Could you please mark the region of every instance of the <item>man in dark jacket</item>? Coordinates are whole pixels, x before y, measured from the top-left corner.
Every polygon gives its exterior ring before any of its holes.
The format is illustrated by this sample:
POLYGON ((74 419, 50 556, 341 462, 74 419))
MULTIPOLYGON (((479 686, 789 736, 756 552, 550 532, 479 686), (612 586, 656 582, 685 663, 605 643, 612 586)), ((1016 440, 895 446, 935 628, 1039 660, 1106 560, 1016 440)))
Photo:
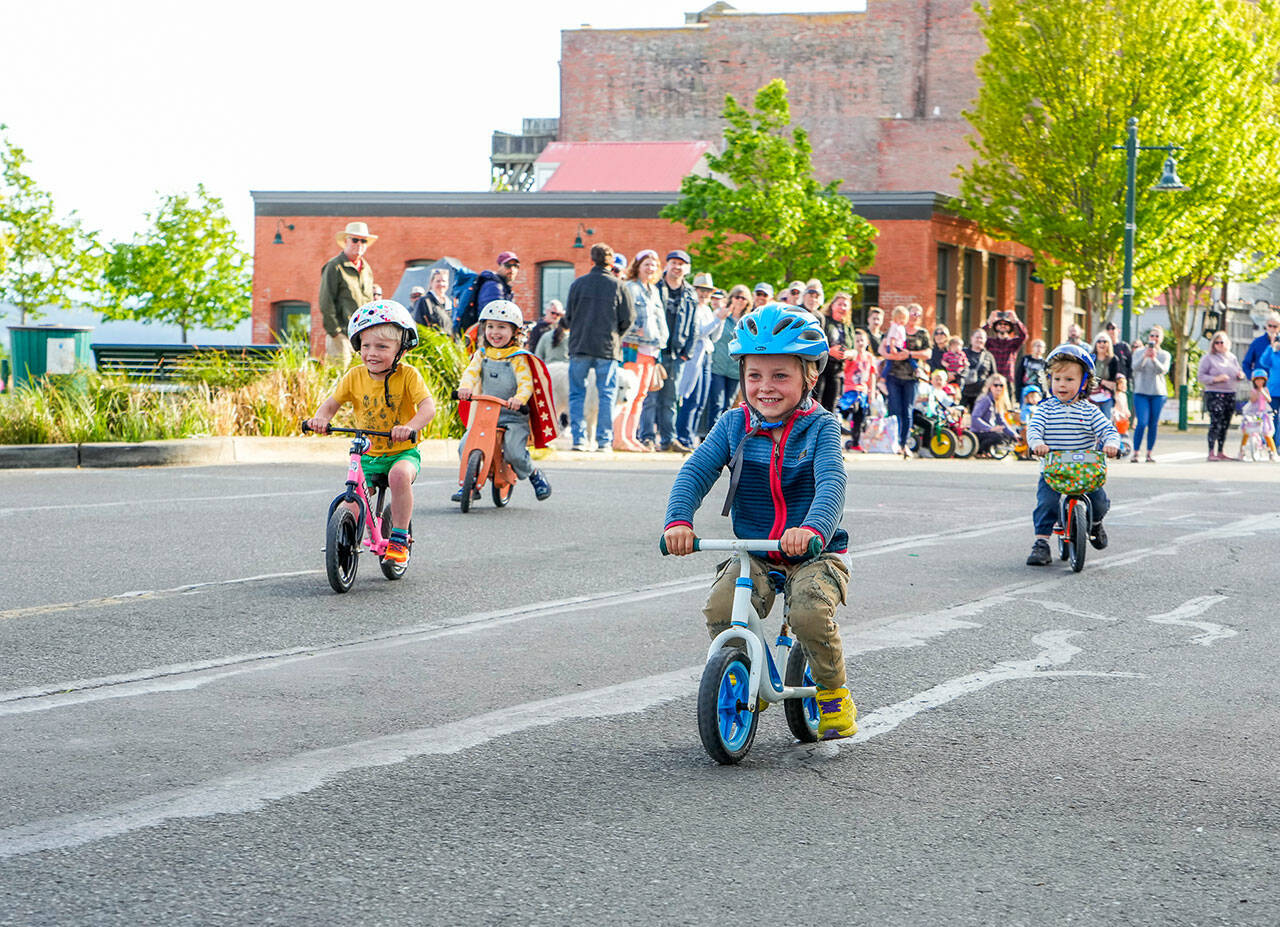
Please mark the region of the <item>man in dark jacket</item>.
POLYGON ((373 300, 373 271, 364 257, 365 251, 378 237, 369 233, 367 224, 363 222, 350 222, 343 231, 336 233, 336 240, 344 249, 322 267, 319 297, 319 305, 326 336, 326 357, 344 367, 351 361, 352 349, 347 334, 347 325, 351 315, 362 305, 373 300))
POLYGON ((454 308, 453 329, 456 336, 461 338, 469 328, 477 322, 479 313, 488 303, 497 300, 514 301, 512 285, 518 275, 520 262, 517 255, 510 251, 503 251, 496 259, 497 270, 483 270, 478 274, 479 282, 475 300, 469 303, 464 299, 454 308))
POLYGON ((569 326, 569 413, 574 451, 590 451, 585 413, 586 381, 590 371, 595 370, 598 403, 595 433, 596 450, 611 451, 613 403, 621 357, 621 337, 633 324, 635 312, 630 294, 611 271, 614 254, 608 244, 596 243, 591 250, 593 268, 570 285, 564 317, 569 326))
MULTIPOLYGON (((664 301, 669 333, 668 342, 659 359, 666 373, 666 377, 660 390, 649 395, 646 404, 652 399, 655 419, 657 446, 663 450, 688 451, 675 439, 675 425, 677 401, 677 387, 685 362, 690 358, 695 337, 697 298, 695 290, 686 279, 690 266, 689 255, 681 249, 668 253, 666 269, 658 284, 658 289, 664 301)), ((641 433, 647 438, 646 423, 642 418, 641 433)))

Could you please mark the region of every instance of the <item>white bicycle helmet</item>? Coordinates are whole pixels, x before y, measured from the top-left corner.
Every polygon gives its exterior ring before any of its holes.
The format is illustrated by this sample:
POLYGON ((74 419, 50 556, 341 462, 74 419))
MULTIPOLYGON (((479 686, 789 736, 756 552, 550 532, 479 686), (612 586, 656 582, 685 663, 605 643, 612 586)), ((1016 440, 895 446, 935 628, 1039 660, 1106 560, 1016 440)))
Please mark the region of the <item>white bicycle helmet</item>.
POLYGON ((491 301, 483 307, 478 316, 478 321, 482 323, 488 320, 495 320, 512 324, 518 332, 523 326, 525 321, 523 312, 514 301, 500 299, 491 301))
POLYGON ((353 313, 348 322, 348 337, 354 349, 359 350, 360 344, 360 331, 382 324, 392 324, 402 329, 401 340, 401 352, 415 347, 418 343, 417 326, 408 310, 395 300, 381 299, 364 304, 353 313))

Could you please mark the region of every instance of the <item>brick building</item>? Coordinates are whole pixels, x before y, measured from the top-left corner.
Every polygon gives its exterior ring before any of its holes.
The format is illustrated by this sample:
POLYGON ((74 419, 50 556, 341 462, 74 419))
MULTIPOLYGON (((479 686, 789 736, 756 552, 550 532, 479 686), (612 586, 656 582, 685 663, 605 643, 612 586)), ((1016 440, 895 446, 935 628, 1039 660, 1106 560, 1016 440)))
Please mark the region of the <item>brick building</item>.
MULTIPOLYGON (((411 284, 425 280, 425 269, 453 257, 475 270, 491 267, 501 250, 515 250, 523 263, 513 291, 530 319, 549 298, 563 298, 570 281, 590 268, 589 245, 602 240, 628 256, 648 247, 662 252, 688 244, 685 228, 658 217, 661 207, 675 198, 675 193, 304 193, 255 191, 253 342, 271 342, 292 325, 309 326, 314 350, 324 349, 317 299, 320 266, 339 251, 333 236, 350 221, 364 220, 379 238, 367 254, 384 294, 405 301, 411 284)), ((974 224, 945 210, 945 198, 933 193, 866 193, 853 196, 855 210, 879 229, 877 260, 864 276, 863 304, 920 303, 956 331, 973 329, 994 308, 1015 310, 1033 332, 1055 342, 1069 320, 1059 309, 1056 297, 1034 282, 1030 252, 1023 246, 984 235, 974 224)))
POLYGON ((719 145, 723 123, 720 117, 726 93, 749 106, 757 90, 775 77, 787 82, 793 122, 808 130, 819 180, 841 179, 849 190, 959 192, 952 171, 972 154, 964 138, 971 129, 962 116, 980 87, 973 66, 985 49, 972 0, 867 0, 866 12, 806 14, 755 14, 711 8, 698 15, 698 22, 668 28, 578 29, 562 31, 560 141, 705 140, 719 145))

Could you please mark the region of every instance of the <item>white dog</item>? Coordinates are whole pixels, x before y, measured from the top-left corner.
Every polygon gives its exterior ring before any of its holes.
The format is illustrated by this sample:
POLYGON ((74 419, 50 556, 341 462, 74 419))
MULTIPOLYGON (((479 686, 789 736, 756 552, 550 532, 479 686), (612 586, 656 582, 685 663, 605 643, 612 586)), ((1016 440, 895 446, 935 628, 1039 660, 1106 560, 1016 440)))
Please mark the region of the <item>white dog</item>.
MULTIPOLYGON (((546 364, 551 381, 560 426, 559 435, 551 446, 562 449, 572 448, 572 432, 569 419, 569 401, 568 362, 559 361, 546 364)), ((628 410, 632 398, 637 394, 638 378, 634 371, 620 367, 617 379, 618 384, 613 407, 614 418, 628 410)), ((593 370, 588 372, 584 410, 589 442, 594 441, 596 419, 598 408, 598 394, 595 385, 595 375, 593 370)))

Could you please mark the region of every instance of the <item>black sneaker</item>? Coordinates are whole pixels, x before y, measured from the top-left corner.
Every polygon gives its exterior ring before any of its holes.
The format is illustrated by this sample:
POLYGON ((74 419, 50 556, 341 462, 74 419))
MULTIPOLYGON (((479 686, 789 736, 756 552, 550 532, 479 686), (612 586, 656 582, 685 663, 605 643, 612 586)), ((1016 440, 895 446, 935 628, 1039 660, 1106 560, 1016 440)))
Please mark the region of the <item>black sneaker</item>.
POLYGON ((546 478, 540 470, 535 469, 530 474, 528 479, 535 491, 535 496, 538 501, 542 501, 546 499, 551 495, 552 489, 546 478))
POLYGON ((1044 539, 1037 539, 1034 543, 1031 552, 1026 561, 1026 565, 1040 566, 1049 565, 1052 561, 1052 556, 1048 542, 1044 539))
POLYGON ((1089 536, 1090 543, 1096 549, 1101 550, 1106 548, 1109 542, 1107 533, 1102 522, 1095 523, 1089 536))

